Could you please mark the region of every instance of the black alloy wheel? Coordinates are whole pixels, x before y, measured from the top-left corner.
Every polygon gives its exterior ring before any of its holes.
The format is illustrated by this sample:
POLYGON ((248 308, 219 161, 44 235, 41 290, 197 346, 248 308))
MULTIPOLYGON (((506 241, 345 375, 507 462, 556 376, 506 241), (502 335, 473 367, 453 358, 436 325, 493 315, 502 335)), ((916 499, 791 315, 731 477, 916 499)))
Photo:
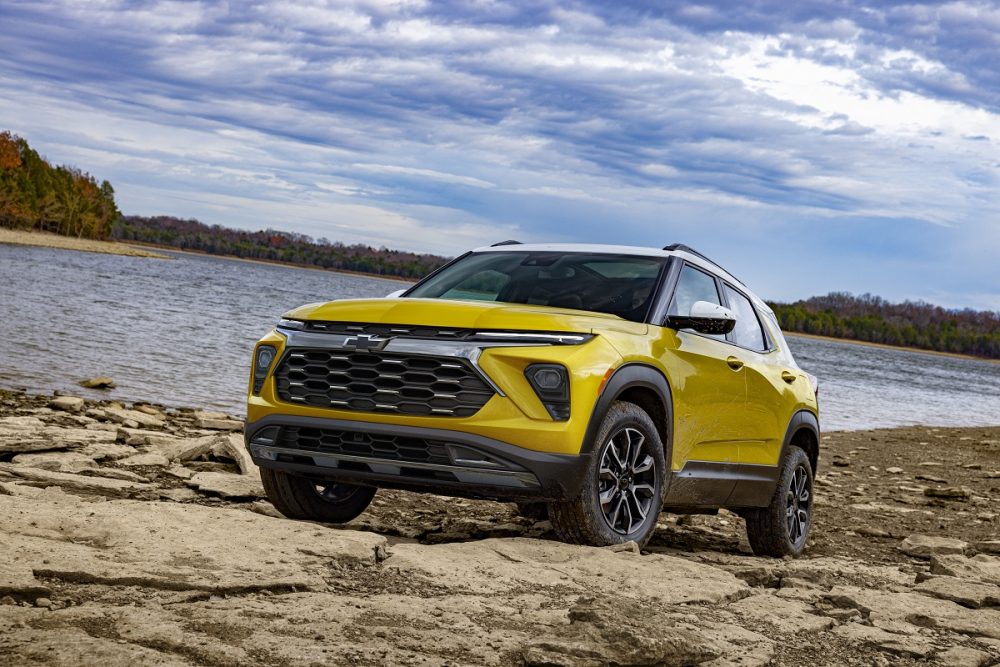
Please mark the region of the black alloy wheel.
POLYGON ((631 534, 645 520, 655 504, 656 486, 656 466, 654 458, 649 454, 646 437, 636 428, 626 427, 615 433, 607 442, 602 453, 598 484, 598 497, 604 519, 612 530, 621 535, 631 534))
POLYGON ((800 464, 795 467, 786 496, 786 520, 789 540, 796 549, 801 549, 808 535, 811 521, 812 489, 812 477, 805 465, 800 464))

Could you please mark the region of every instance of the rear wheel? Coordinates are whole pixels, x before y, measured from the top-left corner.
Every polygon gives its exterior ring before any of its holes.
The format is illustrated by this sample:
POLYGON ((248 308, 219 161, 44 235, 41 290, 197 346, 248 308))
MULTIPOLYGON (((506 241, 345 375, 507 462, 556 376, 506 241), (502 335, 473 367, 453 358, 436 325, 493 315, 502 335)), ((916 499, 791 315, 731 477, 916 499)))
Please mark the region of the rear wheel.
POLYGON ((643 546, 652 536, 662 503, 666 466, 662 441, 650 416, 637 405, 625 402, 615 402, 602 423, 579 498, 571 501, 549 503, 549 516, 556 534, 563 540, 572 543, 605 546, 631 541, 643 546))
POLYGON ((802 449, 793 445, 788 451, 782 463, 778 483, 769 505, 764 508, 750 510, 745 513, 748 540, 755 555, 780 557, 788 555, 797 556, 801 554, 807 541, 812 522, 813 498, 813 471, 808 457, 802 449))
POLYGON ((260 468, 261 479, 268 498, 279 512, 291 519, 310 520, 328 523, 345 523, 359 516, 370 504, 376 492, 375 488, 371 487, 325 481, 318 481, 267 468, 260 468))

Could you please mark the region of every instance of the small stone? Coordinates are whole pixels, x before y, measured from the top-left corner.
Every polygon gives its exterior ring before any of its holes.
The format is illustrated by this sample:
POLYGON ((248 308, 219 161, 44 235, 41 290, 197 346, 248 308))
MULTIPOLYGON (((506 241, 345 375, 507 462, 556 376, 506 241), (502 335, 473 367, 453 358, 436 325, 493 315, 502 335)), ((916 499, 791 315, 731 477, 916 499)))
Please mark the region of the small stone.
POLYGON ((53 409, 76 413, 82 412, 85 406, 85 401, 81 398, 70 396, 58 396, 50 401, 48 405, 53 409))
POLYGON ((916 480, 920 480, 925 481, 936 483, 947 484, 947 479, 942 478, 937 476, 926 474, 917 474, 915 477, 916 480))
POLYGON ((906 554, 914 557, 928 559, 935 555, 950 554, 963 554, 968 550, 969 544, 959 539, 918 534, 913 534, 906 538, 898 548, 906 554))
POLYGON ((890 467, 886 468, 885 472, 889 474, 902 474, 904 471, 904 469, 899 467, 890 467))
POLYGON ((863 526, 858 528, 857 528, 855 532, 860 535, 868 537, 883 538, 888 538, 892 537, 889 532, 880 528, 867 526, 863 526))
POLYGON ((975 470, 981 470, 984 466, 980 463, 969 463, 962 466, 964 469, 975 470))
POLYGON ((941 488, 928 488, 924 490, 924 495, 929 497, 956 500, 965 500, 971 497, 971 491, 965 487, 945 487, 941 488))
POLYGON ((122 466, 160 466, 167 467, 171 462, 162 454, 154 451, 135 455, 118 461, 122 466))
POLYGON ((0 606, 16 606, 17 602, 12 596, 7 595, 0 598, 0 606))
POLYGON ((165 473, 183 480, 189 480, 196 472, 182 466, 174 465, 165 470, 165 473))
POLYGON ((103 376, 99 376, 79 381, 80 386, 87 388, 104 389, 110 389, 116 386, 114 381, 111 377, 103 376))
POLYGON ((43 597, 35 599, 34 604, 35 606, 41 608, 48 608, 52 606, 52 603, 50 599, 43 597))
MULTIPOLYGON (((920 462, 918 465, 922 467, 942 467, 943 463, 935 461, 926 461, 924 462, 920 462)), ((921 445, 925 445, 930 444, 922 441, 921 445)))
POLYGON ((285 518, 270 502, 262 501, 255 501, 249 505, 249 509, 254 512, 265 516, 269 516, 275 518, 285 518))

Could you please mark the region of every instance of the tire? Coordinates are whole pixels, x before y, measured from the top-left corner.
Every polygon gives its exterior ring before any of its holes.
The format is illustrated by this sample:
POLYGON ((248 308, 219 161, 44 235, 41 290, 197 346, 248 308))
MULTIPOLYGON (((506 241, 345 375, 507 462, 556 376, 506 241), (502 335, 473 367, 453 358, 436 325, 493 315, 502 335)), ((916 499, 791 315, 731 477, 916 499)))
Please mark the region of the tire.
POLYGON ((345 523, 359 516, 370 504, 376 492, 374 487, 318 481, 267 468, 260 468, 261 478, 267 497, 279 512, 290 519, 315 521, 327 523, 345 523))
POLYGON ((547 504, 544 502, 536 502, 518 501, 516 504, 518 514, 522 517, 536 521, 546 521, 549 517, 547 504))
POLYGON ((600 426, 579 498, 569 501, 548 503, 549 518, 558 537, 565 542, 598 546, 607 546, 632 541, 644 546, 653 534, 662 504, 667 471, 663 443, 650 416, 637 405, 625 402, 614 402, 600 426))
POLYGON ((791 446, 784 458, 775 491, 768 507, 746 511, 745 516, 748 540, 755 555, 779 557, 800 555, 803 551, 812 525, 813 503, 813 472, 807 454, 799 447, 791 446))

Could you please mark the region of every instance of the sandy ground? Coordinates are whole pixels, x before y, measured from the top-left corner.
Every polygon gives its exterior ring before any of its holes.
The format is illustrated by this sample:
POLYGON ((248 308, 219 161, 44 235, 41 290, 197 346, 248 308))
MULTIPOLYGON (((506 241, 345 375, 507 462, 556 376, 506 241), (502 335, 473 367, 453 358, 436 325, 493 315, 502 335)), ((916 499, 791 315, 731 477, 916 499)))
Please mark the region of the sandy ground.
POLYGON ((567 546, 554 540, 548 524, 519 516, 514 505, 381 491, 370 509, 347 527, 292 521, 276 517, 241 446, 240 423, 225 415, 42 397, 0 391, 0 664, 23 665, 655 665, 992 665, 1000 663, 1000 428, 949 429, 915 428, 828 434, 824 440, 817 489, 817 519, 805 557, 791 561, 752 557, 739 518, 725 511, 716 516, 663 516, 648 551, 567 546))
POLYGON ((109 254, 164 259, 171 259, 166 255, 117 242, 83 239, 36 231, 16 230, 0 227, 0 243, 16 245, 23 245, 109 254))

